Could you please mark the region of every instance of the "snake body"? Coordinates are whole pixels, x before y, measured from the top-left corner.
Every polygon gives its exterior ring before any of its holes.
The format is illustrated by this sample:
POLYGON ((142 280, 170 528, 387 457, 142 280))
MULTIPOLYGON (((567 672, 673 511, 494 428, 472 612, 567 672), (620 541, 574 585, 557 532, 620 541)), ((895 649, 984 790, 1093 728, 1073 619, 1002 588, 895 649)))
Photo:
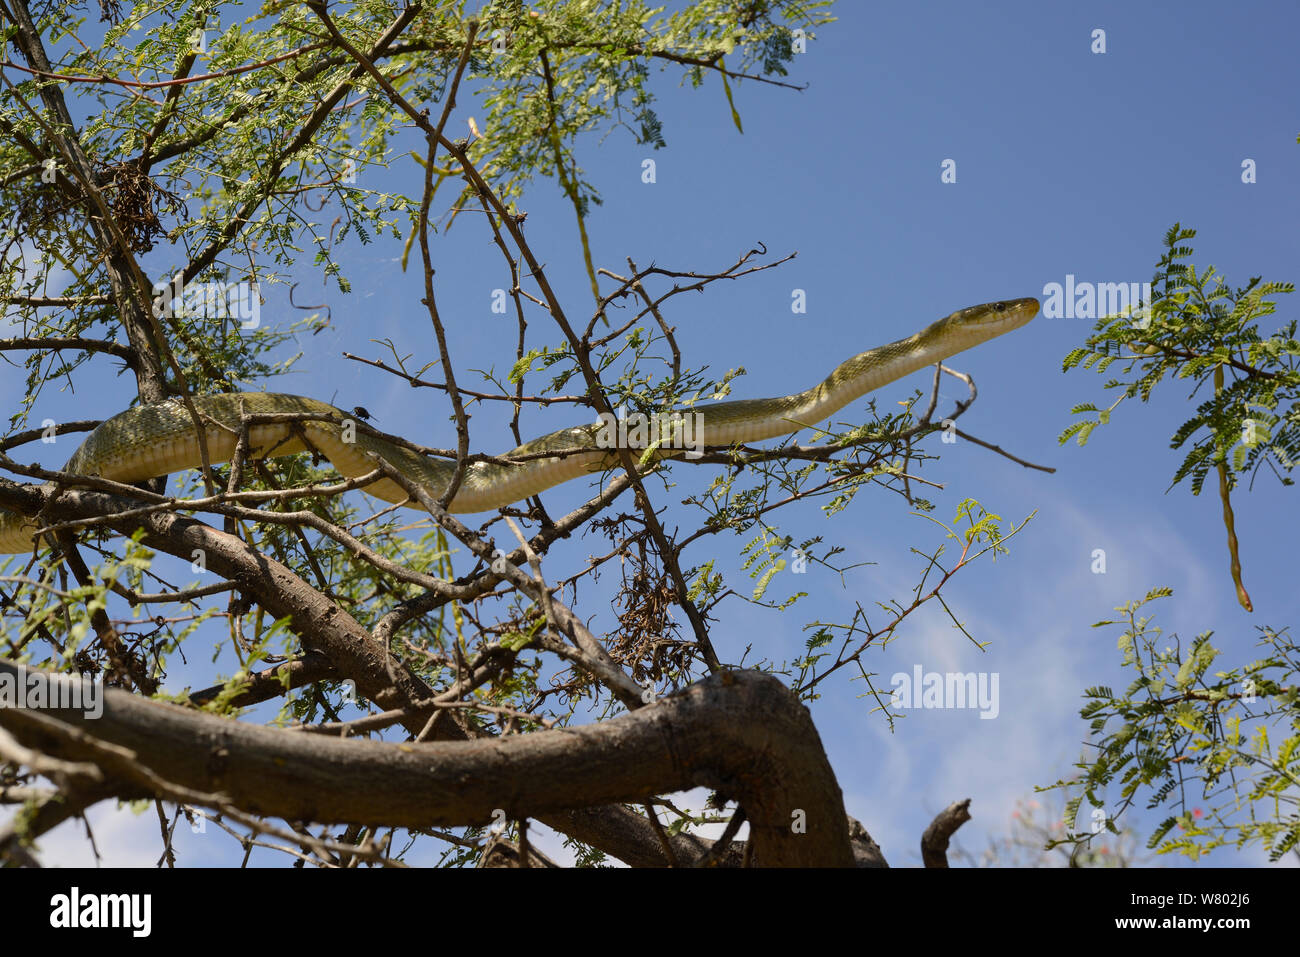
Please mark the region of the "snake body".
MULTIPOLYGON (((838 365, 822 382, 805 391, 777 398, 728 401, 694 408, 702 415, 691 445, 723 447, 789 434, 822 421, 852 401, 907 374, 1026 324, 1038 312, 1038 300, 1030 298, 983 304, 954 312, 914 335, 859 354, 838 365)), ((205 425, 209 462, 227 462, 234 454, 243 416, 265 413, 306 413, 331 419, 249 425, 249 458, 270 457, 312 450, 325 454, 340 473, 352 479, 374 471, 376 454, 436 498, 446 490, 456 469, 453 461, 425 456, 348 422, 351 417, 326 402, 290 394, 249 392, 199 396, 191 399, 205 425)), ((170 400, 131 408, 101 423, 75 452, 62 471, 70 475, 93 475, 129 484, 201 465, 202 457, 193 418, 183 402, 170 400)), ((483 512, 522 500, 570 479, 618 464, 599 423, 555 431, 516 448, 503 459, 526 457, 515 465, 481 461, 468 464, 448 510, 455 513, 483 512)), ((0 508, 0 554, 31 551, 36 527, 19 515, 0 508)), ((406 503, 410 497, 397 483, 385 477, 364 486, 367 492, 387 502, 406 503)), ((683 454, 665 450, 663 456, 683 454)))

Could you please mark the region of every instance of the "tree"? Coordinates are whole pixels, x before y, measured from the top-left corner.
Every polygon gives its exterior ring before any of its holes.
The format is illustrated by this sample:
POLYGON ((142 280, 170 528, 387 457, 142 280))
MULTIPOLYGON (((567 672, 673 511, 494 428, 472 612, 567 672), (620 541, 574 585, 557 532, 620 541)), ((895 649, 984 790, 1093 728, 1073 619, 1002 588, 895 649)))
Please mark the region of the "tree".
MULTIPOLYGON (((315 268, 345 294, 351 287, 332 251, 342 242, 389 243, 416 257, 429 324, 368 369, 443 395, 456 424, 457 448, 412 450, 472 463, 467 406, 508 403, 517 444, 522 408, 539 404, 654 413, 726 394, 729 383, 686 365, 666 315, 675 297, 781 265, 754 249, 714 272, 649 266, 598 270, 585 225, 599 195, 576 160, 580 140, 620 126, 649 148, 665 142, 649 86, 652 65, 680 70, 693 83, 780 82, 794 51, 829 20, 824 2, 703 0, 672 16, 634 4, 492 2, 472 18, 462 4, 267 4, 241 23, 225 5, 101 5, 103 38, 60 6, 3 0, 6 40, 25 62, 9 64, 2 112, 7 234, 3 294, 23 334, 0 341, 0 352, 21 355, 30 397, 0 445, 6 472, 53 486, 0 481, 0 507, 42 519, 50 547, 0 576, 5 648, 0 677, 57 691, 51 672, 100 672, 109 688, 102 718, 67 709, 0 709, 3 795, 24 807, 0 838, 7 855, 25 861, 40 834, 103 799, 154 801, 168 834, 182 814, 213 817, 250 845, 265 834, 318 863, 385 862, 401 855, 408 834, 441 841, 447 862, 543 862, 527 839, 532 818, 572 838, 584 863, 614 857, 631 864, 884 864, 867 831, 849 817, 804 701, 833 673, 862 667, 862 655, 979 556, 997 553, 1017 530, 968 500, 943 534, 961 547, 957 562, 945 565, 943 541, 924 558, 915 595, 876 619, 816 627, 801 658, 763 673, 722 661, 709 638, 710 616, 736 592, 710 562, 688 565, 690 544, 725 532, 742 536, 754 601, 787 606, 800 597, 766 598, 786 559, 833 563, 838 545, 780 531, 773 516, 796 501, 822 501, 833 514, 875 484, 930 512, 914 491, 923 437, 954 425, 970 400, 935 422, 940 370, 929 398, 813 445, 709 450, 697 460, 719 472, 709 492, 683 503, 692 532, 661 519, 660 476, 626 450, 590 502, 558 517, 536 496, 472 529, 419 489, 406 490, 432 517, 414 526, 388 508, 376 514, 308 455, 206 464, 181 495, 19 464, 9 453, 35 439, 85 433, 94 420, 29 426, 30 405, 54 381, 73 381, 95 362, 121 361, 142 404, 177 397, 204 435, 194 397, 272 382, 290 366, 283 349, 295 327, 245 322, 229 292, 286 285, 310 246, 315 268), (495 244, 519 334, 510 374, 473 389, 449 352, 432 250, 452 227, 495 244), (523 200, 533 176, 553 177, 573 207, 593 303, 563 303, 526 235, 523 200), (161 670, 216 618, 229 626, 223 653, 239 670, 171 705, 157 701, 161 670), (597 636, 574 607, 579 587, 617 566, 621 580, 616 627, 597 636), (382 168, 408 140, 417 144, 411 193, 354 188, 357 172, 382 168), (608 553, 565 575, 549 564, 554 545, 585 527, 609 537, 608 553), (283 701, 282 718, 318 734, 231 720, 238 711, 283 701), (702 784, 716 791, 709 812, 681 810, 661 795, 702 784), (191 564, 199 581, 182 587, 165 555, 191 564), (717 842, 691 832, 704 819, 727 824, 717 842), (459 98, 486 110, 482 124, 458 111, 459 98), (221 323, 189 321, 215 302, 221 323), (378 711, 344 719, 360 698, 378 711), (484 844, 489 825, 514 839, 484 844), (327 198, 338 219, 315 221, 327 198)), ((309 332, 328 320, 314 314, 297 325, 309 332)), ((347 421, 368 430, 360 408, 347 421)))
MULTIPOLYGON (((1168 587, 1154 587, 1143 597, 1116 609, 1120 617, 1098 621, 1093 627, 1119 626, 1123 666, 1135 675, 1120 694, 1105 686, 1086 688, 1082 716, 1089 721, 1096 751, 1078 764, 1080 793, 1068 801, 1066 818, 1077 826, 1052 843, 1084 847, 1097 832, 1077 827, 1079 809, 1085 797, 1113 834, 1126 811, 1145 797, 1147 807, 1172 809, 1149 836, 1148 846, 1162 853, 1177 852, 1195 859, 1220 846, 1262 844, 1273 861, 1296 849, 1300 836, 1300 697, 1296 686, 1297 646, 1287 627, 1257 626, 1262 657, 1224 669, 1208 629, 1185 646, 1176 634, 1165 638, 1146 606, 1173 593, 1168 587)), ((1286 487, 1300 452, 1300 352, 1295 319, 1264 336, 1259 321, 1276 313, 1275 295, 1292 293, 1293 284, 1251 278, 1244 287, 1231 287, 1212 265, 1201 271, 1188 262, 1195 231, 1176 224, 1166 233, 1150 300, 1137 314, 1103 317, 1084 346, 1067 354, 1063 366, 1122 371, 1104 385, 1121 393, 1106 410, 1085 402, 1071 411, 1088 417, 1063 430, 1061 443, 1074 436, 1080 446, 1129 397, 1147 401, 1163 380, 1193 380, 1191 395, 1209 391, 1171 438, 1173 449, 1191 445, 1170 486, 1189 478, 1192 494, 1199 494, 1212 468, 1216 472, 1229 548, 1231 577, 1242 608, 1253 611, 1243 580, 1230 495, 1242 476, 1268 470, 1286 487)))

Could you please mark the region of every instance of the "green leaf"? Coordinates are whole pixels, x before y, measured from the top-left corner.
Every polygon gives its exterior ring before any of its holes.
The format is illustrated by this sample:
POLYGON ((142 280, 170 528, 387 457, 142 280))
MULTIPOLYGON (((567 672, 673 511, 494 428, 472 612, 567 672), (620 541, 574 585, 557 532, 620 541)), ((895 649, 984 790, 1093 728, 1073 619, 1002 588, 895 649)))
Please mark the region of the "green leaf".
POLYGON ((743 135, 743 127, 740 116, 735 106, 723 59, 719 58, 720 73, 727 101, 730 109, 732 120, 739 132, 743 135))
POLYGON ((762 574, 754 589, 752 597, 754 601, 761 601, 766 591, 769 584, 775 575, 786 567, 786 563, 784 559, 778 559, 762 574))

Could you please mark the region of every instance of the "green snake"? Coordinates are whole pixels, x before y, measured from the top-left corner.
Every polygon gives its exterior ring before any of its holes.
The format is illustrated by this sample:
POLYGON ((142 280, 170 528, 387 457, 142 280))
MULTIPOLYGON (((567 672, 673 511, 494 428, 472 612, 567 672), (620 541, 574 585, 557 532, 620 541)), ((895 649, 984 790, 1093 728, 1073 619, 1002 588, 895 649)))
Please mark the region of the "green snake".
MULTIPOLYGON (((957 311, 909 337, 860 353, 837 366, 824 380, 806 391, 776 398, 729 401, 697 407, 690 447, 726 447, 786 435, 819 423, 854 400, 905 375, 1024 325, 1036 315, 1040 304, 1033 297, 978 305, 957 311)), ((454 461, 428 457, 356 425, 349 415, 322 401, 288 394, 247 392, 198 396, 191 399, 205 426, 209 462, 228 462, 234 454, 244 416, 268 413, 303 413, 331 419, 247 425, 248 458, 263 458, 309 451, 322 452, 342 475, 355 479, 375 471, 375 454, 436 498, 446 490, 456 470, 454 461)), ((621 431, 608 421, 556 431, 516 448, 500 462, 469 462, 447 511, 467 514, 495 509, 526 498, 581 475, 608 469, 619 461, 610 441, 642 449, 649 443, 632 441, 636 429, 621 431)), ((180 400, 136 406, 99 424, 68 461, 62 472, 133 483, 202 465, 202 455, 192 415, 180 400)), ((0 553, 23 553, 33 549, 36 526, 20 515, 0 508, 0 553)), ((409 503, 408 493, 389 478, 380 478, 364 486, 367 492, 389 503, 409 503)), ((681 456, 667 430, 650 437, 660 457, 681 456)))

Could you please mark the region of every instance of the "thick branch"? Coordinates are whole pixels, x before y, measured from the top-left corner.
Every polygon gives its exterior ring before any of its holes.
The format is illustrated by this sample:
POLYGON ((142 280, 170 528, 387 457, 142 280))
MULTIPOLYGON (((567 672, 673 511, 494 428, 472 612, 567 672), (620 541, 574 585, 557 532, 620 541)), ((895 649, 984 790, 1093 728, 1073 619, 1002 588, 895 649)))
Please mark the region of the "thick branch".
POLYGON ((935 818, 925 831, 921 840, 922 857, 925 868, 949 868, 946 854, 952 834, 971 818, 969 811, 970 799, 968 798, 950 805, 935 818))
MULTIPOLYGON (((702 786, 718 789, 741 803, 749 820, 754 863, 770 866, 852 866, 854 862, 841 793, 808 712, 778 679, 756 672, 723 672, 632 714, 590 726, 464 743, 397 745, 303 735, 219 718, 105 689, 103 714, 93 721, 77 710, 2 709, 0 724, 27 746, 60 759, 95 763, 109 775, 156 791, 165 786, 212 795, 210 807, 227 803, 253 813, 299 820, 419 827, 488 824, 498 808, 515 820, 610 802, 641 801, 658 793, 702 786)), ((17 678, 17 666, 0 660, 0 674, 17 678)))
MULTIPOLYGON (((124 535, 143 527, 146 546, 192 561, 196 552, 202 554, 207 570, 235 584, 277 618, 286 617, 306 648, 320 651, 330 659, 342 674, 355 680, 360 693, 384 706, 397 706, 433 696, 431 689, 408 671, 394 666, 386 652, 354 618, 281 564, 262 555, 241 540, 195 520, 165 511, 112 520, 109 524, 124 535)), ((50 511, 71 517, 110 516, 123 511, 124 498, 85 490, 71 490, 64 493, 50 511)), ((48 491, 0 481, 0 504, 31 514, 41 508, 48 491)))

